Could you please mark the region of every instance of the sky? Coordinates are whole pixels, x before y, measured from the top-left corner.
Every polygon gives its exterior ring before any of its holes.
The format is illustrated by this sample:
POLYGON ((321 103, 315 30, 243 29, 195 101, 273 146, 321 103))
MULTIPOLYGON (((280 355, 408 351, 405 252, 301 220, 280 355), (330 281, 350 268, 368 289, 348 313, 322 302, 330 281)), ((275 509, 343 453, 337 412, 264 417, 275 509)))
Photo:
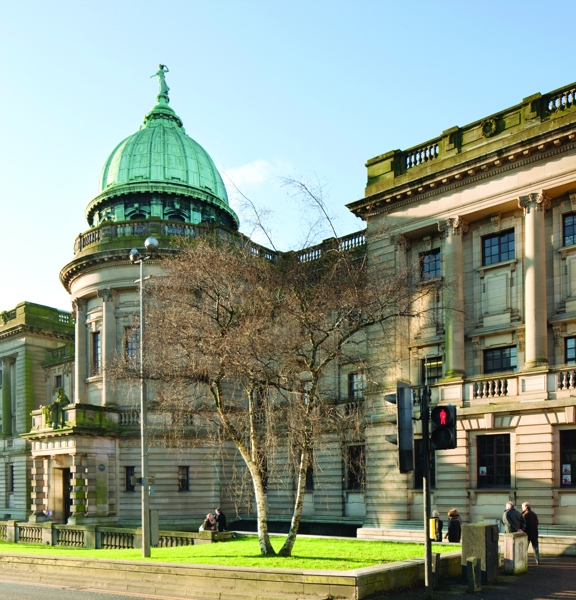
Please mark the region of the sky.
POLYGON ((534 0, 168 0, 163 3, 146 0, 26 0, 5 0, 0 8, 1 113, 0 144, 0 238, 3 248, 0 281, 0 313, 25 300, 70 311, 70 298, 58 280, 61 268, 72 260, 75 236, 89 229, 83 211, 96 194, 101 167, 118 142, 138 130, 144 116, 156 102, 158 63, 169 66, 170 105, 183 120, 186 132, 209 152, 228 186, 231 205, 241 219, 241 230, 263 242, 253 227, 254 213, 243 205, 238 189, 263 216, 275 246, 280 250, 296 249, 311 241, 307 234, 315 212, 284 185, 286 177, 318 185, 332 221, 316 231, 317 240, 332 236, 331 225, 339 236, 363 229, 364 223, 349 212, 345 205, 363 197, 366 180, 365 161, 390 150, 409 148, 435 137, 452 126, 465 125, 516 104, 536 92, 548 92, 576 81, 573 45, 576 2, 559 0, 548 6, 534 0))

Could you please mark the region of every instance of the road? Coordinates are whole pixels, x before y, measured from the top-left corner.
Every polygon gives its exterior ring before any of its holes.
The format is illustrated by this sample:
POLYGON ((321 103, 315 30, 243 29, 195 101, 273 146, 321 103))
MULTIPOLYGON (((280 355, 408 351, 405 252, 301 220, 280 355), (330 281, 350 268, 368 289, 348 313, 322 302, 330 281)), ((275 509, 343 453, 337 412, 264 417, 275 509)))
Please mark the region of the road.
POLYGON ((47 584, 35 584, 4 578, 0 576, 0 600, 38 600, 39 597, 43 600, 143 600, 148 598, 159 600, 175 600, 174 596, 143 595, 143 594, 136 595, 120 592, 105 592, 84 588, 64 587, 47 584))

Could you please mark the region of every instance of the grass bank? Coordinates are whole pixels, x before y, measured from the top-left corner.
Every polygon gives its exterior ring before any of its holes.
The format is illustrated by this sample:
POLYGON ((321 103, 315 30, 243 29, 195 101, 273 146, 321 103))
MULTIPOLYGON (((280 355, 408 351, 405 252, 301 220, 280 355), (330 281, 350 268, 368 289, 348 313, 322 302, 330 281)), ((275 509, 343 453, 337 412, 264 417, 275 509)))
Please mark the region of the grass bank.
MULTIPOLYGON (((299 537, 295 544, 292 557, 286 558, 270 556, 264 557, 260 555, 257 538, 250 536, 241 536, 224 543, 168 548, 151 548, 151 559, 142 559, 141 550, 116 550, 51 547, 27 544, 13 544, 0 542, 0 552, 52 556, 61 556, 81 558, 119 560, 141 560, 161 562, 266 568, 286 568, 316 570, 349 570, 408 559, 424 558, 424 544, 365 541, 350 539, 339 539, 299 537)), ((460 549, 453 545, 433 544, 433 552, 443 553, 460 549)), ((272 538, 274 549, 279 550, 284 540, 283 538, 272 538)))

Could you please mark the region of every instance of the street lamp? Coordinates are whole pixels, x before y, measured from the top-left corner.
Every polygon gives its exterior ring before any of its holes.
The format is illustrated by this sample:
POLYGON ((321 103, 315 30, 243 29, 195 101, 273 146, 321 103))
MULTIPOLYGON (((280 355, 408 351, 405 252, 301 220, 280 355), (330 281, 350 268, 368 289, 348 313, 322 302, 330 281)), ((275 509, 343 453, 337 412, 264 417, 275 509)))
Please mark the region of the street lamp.
POLYGON ((129 257, 132 264, 140 264, 140 278, 134 282, 139 284, 140 323, 139 330, 139 370, 140 392, 141 470, 141 518, 142 540, 142 557, 150 557, 150 522, 149 489, 148 461, 146 435, 146 426, 147 416, 145 398, 144 355, 144 326, 145 322, 144 307, 144 284, 145 280, 144 273, 144 261, 148 260, 154 252, 158 250, 158 240, 153 237, 148 237, 144 243, 145 249, 149 254, 142 256, 136 247, 131 249, 129 257))

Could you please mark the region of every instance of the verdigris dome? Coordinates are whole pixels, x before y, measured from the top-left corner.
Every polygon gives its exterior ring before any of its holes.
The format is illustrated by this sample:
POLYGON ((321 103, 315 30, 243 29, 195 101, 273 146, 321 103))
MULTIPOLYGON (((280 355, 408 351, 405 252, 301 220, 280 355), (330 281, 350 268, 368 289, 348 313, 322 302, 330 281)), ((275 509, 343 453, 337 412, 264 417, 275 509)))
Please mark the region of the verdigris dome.
POLYGON ((218 223, 238 230, 238 217, 229 206, 226 190, 222 178, 208 153, 194 140, 186 134, 181 120, 169 105, 168 90, 164 76, 168 69, 162 65, 157 75, 160 81, 160 93, 157 97, 158 104, 147 114, 139 130, 119 143, 106 160, 100 177, 98 195, 87 205, 86 214, 89 225, 94 227, 106 221, 142 220, 154 217, 164 220, 192 223, 218 223))
POLYGON ((212 194, 228 205, 228 197, 221 177, 208 153, 194 140, 186 134, 181 121, 171 108, 166 106, 157 106, 145 117, 143 126, 138 131, 121 142, 113 151, 105 162, 100 180, 99 193, 115 186, 148 181, 173 183, 186 185, 212 194))

